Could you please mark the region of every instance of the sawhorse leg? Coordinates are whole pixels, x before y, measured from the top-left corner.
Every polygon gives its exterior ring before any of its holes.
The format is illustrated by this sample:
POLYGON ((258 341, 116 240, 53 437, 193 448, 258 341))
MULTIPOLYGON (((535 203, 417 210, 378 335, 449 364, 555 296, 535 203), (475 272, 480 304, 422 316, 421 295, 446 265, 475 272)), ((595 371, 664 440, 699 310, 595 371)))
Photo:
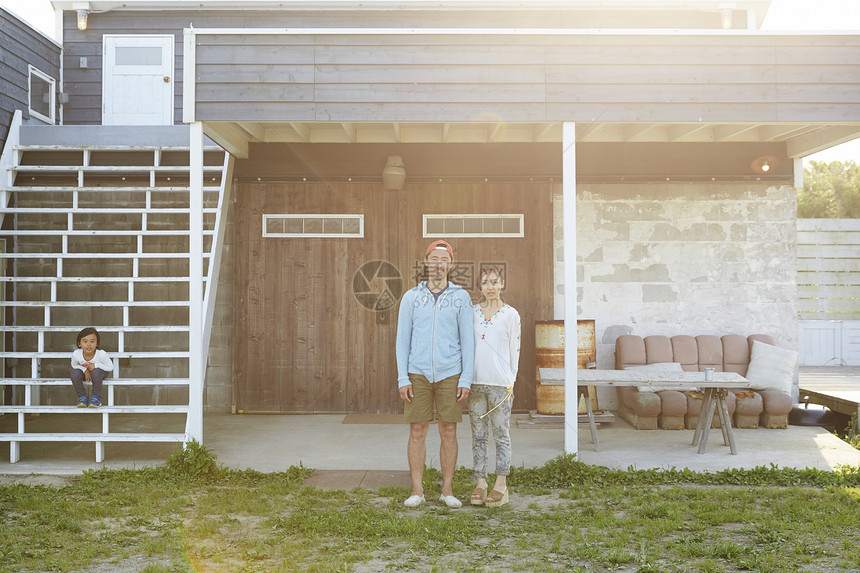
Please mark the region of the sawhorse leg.
POLYGON ((729 415, 725 397, 726 391, 722 389, 715 389, 717 396, 717 402, 716 406, 720 415, 721 425, 724 440, 724 444, 729 446, 731 454, 736 455, 737 453, 731 426, 731 419, 729 415))
POLYGON ((713 417, 715 404, 714 397, 714 388, 706 388, 704 394, 704 398, 693 440, 693 445, 698 445, 698 453, 702 454, 704 453, 713 417))
POLYGON ((594 451, 600 451, 599 437, 598 439, 596 424, 594 418, 593 410, 590 398, 589 390, 587 386, 578 387, 578 396, 583 396, 585 397, 587 413, 589 424, 593 441, 593 447, 594 451))

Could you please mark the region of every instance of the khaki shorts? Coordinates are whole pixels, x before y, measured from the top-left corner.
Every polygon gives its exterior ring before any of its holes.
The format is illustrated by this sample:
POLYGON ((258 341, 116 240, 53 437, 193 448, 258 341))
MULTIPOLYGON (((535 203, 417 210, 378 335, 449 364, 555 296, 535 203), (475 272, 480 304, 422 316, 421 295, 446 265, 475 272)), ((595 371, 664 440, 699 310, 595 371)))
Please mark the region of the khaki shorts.
POLYGON ((447 378, 431 384, 427 378, 419 374, 408 373, 413 389, 412 403, 404 402, 404 416, 406 421, 411 423, 433 421, 433 405, 435 399, 436 409, 436 417, 440 420, 447 422, 457 423, 462 420, 462 408, 457 399, 457 389, 459 381, 459 374, 447 378))

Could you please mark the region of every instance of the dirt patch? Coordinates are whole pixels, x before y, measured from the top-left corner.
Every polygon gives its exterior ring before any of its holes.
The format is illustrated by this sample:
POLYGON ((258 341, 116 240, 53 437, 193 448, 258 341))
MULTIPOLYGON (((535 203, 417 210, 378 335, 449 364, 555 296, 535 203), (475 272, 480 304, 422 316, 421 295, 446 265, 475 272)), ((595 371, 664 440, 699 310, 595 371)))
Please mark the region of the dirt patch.
POLYGON ((73 476, 48 475, 42 474, 16 475, 18 474, 0 474, 0 486, 11 485, 42 486, 46 486, 60 488, 70 485, 74 478, 73 476))

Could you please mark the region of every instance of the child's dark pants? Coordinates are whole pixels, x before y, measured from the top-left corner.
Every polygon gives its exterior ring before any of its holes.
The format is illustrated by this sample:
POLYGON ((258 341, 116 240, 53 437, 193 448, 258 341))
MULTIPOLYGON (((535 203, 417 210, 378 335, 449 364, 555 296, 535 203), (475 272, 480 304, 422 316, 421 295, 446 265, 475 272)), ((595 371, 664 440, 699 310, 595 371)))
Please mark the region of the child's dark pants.
MULTIPOLYGON (((90 373, 92 384, 92 396, 101 398, 103 380, 107 372, 99 368, 94 368, 90 373)), ((79 398, 86 396, 86 391, 84 387, 85 375, 81 369, 76 368, 72 370, 70 377, 74 388, 79 398)))

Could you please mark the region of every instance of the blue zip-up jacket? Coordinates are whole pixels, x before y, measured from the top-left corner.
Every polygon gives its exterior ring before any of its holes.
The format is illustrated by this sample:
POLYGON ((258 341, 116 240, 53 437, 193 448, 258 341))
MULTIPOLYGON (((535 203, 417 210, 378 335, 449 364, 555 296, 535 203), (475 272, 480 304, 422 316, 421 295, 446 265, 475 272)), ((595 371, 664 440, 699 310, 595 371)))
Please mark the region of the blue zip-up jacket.
POLYGON ((400 303, 396 339, 396 358, 398 374, 398 388, 411 384, 407 373, 421 374, 433 383, 460 373, 458 387, 470 388, 473 376, 474 362, 474 339, 473 335, 472 302, 468 293, 461 287, 449 281, 446 289, 436 302, 424 280, 419 284, 405 293, 400 303))

